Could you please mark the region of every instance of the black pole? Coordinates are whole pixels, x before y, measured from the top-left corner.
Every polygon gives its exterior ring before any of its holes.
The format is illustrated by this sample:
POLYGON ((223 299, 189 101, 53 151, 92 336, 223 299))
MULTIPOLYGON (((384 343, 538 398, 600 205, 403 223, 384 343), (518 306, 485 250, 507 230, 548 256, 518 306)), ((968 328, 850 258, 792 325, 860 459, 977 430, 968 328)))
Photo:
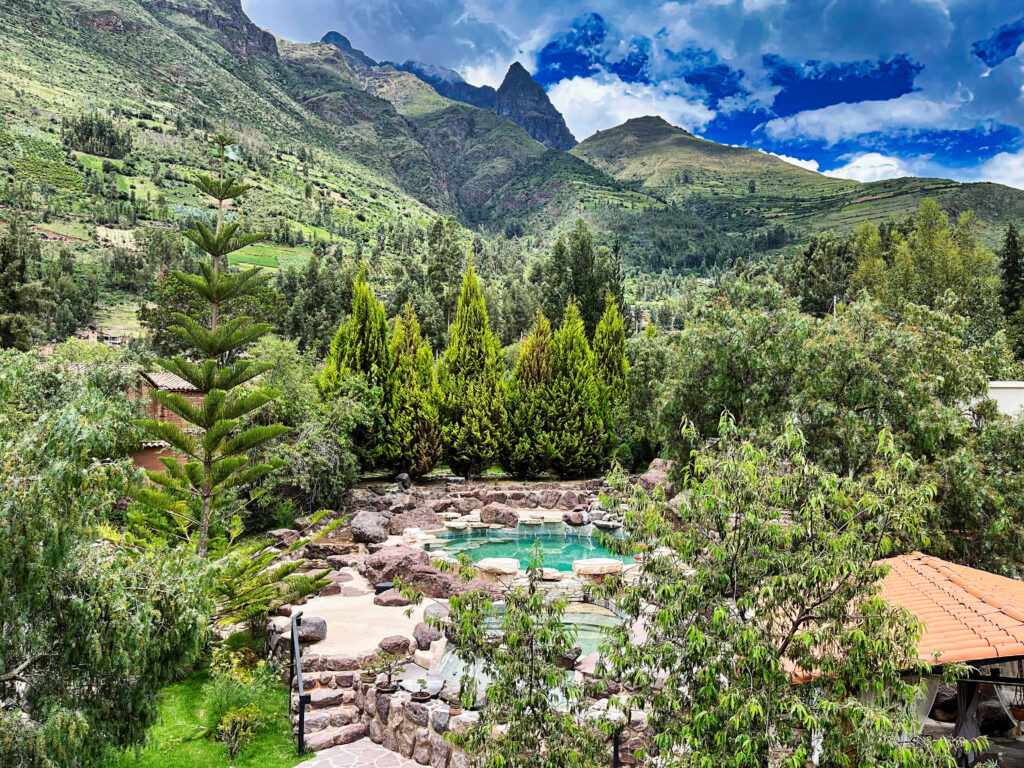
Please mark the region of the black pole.
POLYGON ((617 731, 613 734, 613 755, 612 768, 619 768, 620 764, 619 759, 620 733, 621 732, 617 731))
POLYGON ((290 673, 289 690, 289 712, 290 714, 291 680, 297 679, 299 717, 298 728, 298 737, 297 741, 298 755, 302 756, 305 752, 304 731, 305 709, 310 700, 310 695, 305 693, 302 677, 301 662, 301 655, 299 651, 298 628, 302 622, 302 611, 292 617, 291 657, 292 661, 290 673))

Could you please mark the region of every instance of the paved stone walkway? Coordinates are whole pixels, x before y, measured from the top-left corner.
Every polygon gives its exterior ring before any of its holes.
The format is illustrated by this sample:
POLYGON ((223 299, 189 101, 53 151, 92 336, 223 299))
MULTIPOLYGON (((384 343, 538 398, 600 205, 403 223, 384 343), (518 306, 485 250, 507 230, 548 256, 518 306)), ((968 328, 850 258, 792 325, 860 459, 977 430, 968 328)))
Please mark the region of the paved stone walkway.
POLYGON ((421 768, 417 763, 402 758, 399 754, 390 751, 365 738, 349 744, 336 746, 321 752, 313 759, 301 763, 295 768, 421 768))

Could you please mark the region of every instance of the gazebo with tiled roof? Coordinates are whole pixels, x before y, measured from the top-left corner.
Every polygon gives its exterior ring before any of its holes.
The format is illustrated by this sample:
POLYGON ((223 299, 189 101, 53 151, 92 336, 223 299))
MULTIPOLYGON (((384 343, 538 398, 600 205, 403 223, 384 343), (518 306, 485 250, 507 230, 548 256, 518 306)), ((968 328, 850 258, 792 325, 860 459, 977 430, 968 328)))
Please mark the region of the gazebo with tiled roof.
MULTIPOLYGON (((891 567, 881 586, 881 595, 890 603, 910 611, 922 623, 922 634, 918 646, 918 657, 936 667, 954 663, 966 663, 977 670, 957 681, 958 716, 953 735, 973 739, 980 734, 974 718, 980 685, 985 682, 1001 686, 1024 687, 1024 677, 1002 675, 995 666, 1024 659, 1024 582, 952 563, 917 552, 884 560, 891 567), (987 673, 980 670, 984 667, 993 668, 987 673)), ((969 765, 972 761, 971 756, 963 755, 962 764, 969 765)))

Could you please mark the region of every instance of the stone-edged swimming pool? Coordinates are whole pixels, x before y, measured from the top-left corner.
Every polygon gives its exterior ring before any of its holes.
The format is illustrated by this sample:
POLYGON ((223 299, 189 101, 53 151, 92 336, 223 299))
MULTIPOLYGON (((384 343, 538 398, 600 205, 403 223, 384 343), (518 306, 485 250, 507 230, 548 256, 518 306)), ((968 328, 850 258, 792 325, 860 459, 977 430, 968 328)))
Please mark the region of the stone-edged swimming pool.
POLYGON ((598 531, 589 525, 577 528, 560 523, 545 523, 538 525, 522 525, 514 529, 469 528, 462 530, 447 531, 437 536, 437 541, 427 545, 427 550, 455 557, 464 553, 475 562, 492 558, 510 558, 518 560, 522 569, 527 568, 532 557, 534 547, 539 544, 544 567, 566 572, 571 571, 573 562, 577 560, 603 558, 618 560, 626 564, 633 564, 636 560, 630 555, 618 555, 602 545, 598 531))

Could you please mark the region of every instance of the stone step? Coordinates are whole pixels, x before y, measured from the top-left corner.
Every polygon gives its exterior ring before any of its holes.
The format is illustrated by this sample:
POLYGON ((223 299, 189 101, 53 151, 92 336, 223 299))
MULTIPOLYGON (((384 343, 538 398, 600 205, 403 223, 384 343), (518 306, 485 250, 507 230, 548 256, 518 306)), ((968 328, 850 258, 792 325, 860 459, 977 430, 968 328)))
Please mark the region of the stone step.
POLYGON ((339 727, 332 727, 308 734, 305 738, 305 747, 313 752, 319 752, 334 746, 348 744, 360 740, 366 736, 366 727, 361 724, 352 724, 339 727))
MULTIPOLYGON (((319 687, 307 692, 310 697, 307 712, 326 709, 344 705, 352 705, 356 699, 356 691, 352 688, 323 688, 319 687)), ((298 695, 294 690, 291 699, 291 710, 296 713, 298 706, 298 695)))
MULTIPOLYGON (((312 710, 307 709, 303 725, 305 734, 313 733, 330 728, 336 728, 360 722, 360 710, 353 704, 312 710)), ((297 709, 292 711, 291 720, 293 733, 298 733, 298 724, 299 718, 297 709)))

